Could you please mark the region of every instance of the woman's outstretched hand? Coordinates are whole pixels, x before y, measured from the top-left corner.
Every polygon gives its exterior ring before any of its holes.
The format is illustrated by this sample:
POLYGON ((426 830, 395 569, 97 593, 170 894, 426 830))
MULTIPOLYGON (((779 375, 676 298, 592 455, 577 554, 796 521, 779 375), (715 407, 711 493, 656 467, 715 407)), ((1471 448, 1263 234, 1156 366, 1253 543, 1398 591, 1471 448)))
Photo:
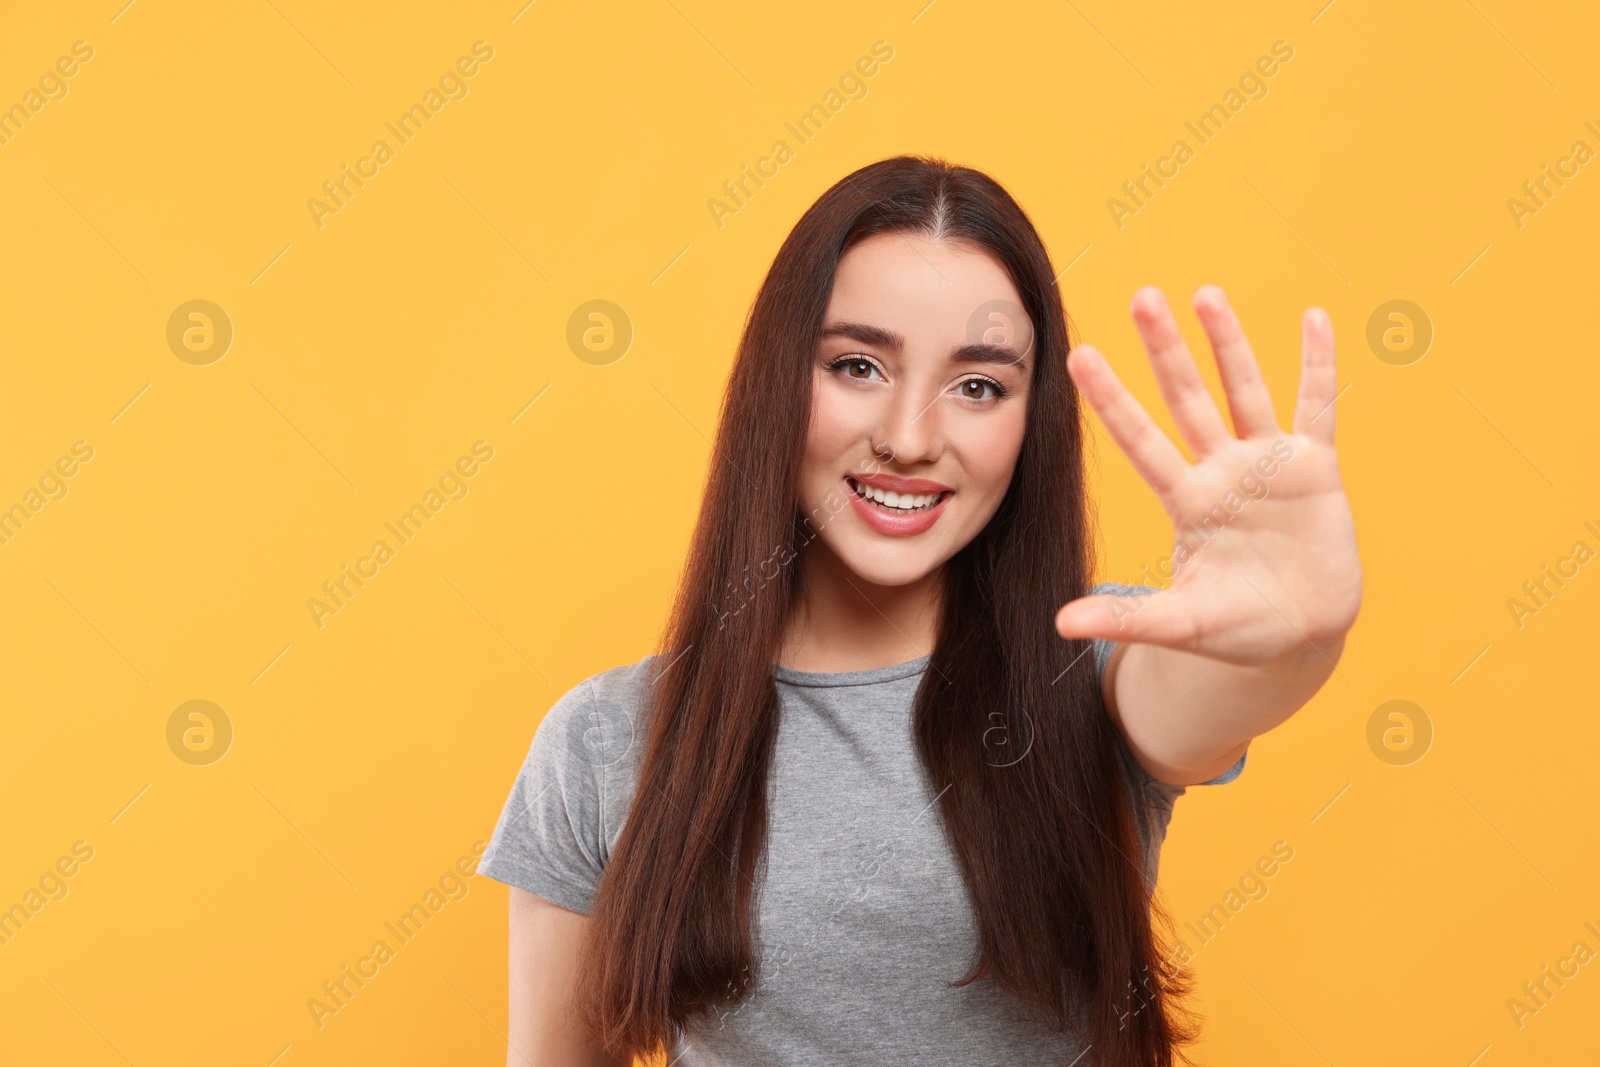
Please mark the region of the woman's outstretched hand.
POLYGON ((1057 631, 1064 637, 1097 637, 1169 647, 1228 663, 1290 670, 1320 658, 1330 671, 1362 601, 1362 577, 1350 507, 1342 485, 1333 441, 1337 379, 1331 322, 1323 309, 1310 308, 1302 318, 1302 370, 1292 433, 1281 429, 1255 358, 1221 289, 1208 284, 1196 292, 1193 303, 1215 354, 1232 415, 1231 431, 1198 373, 1161 290, 1147 286, 1136 293, 1130 306, 1167 405, 1196 459, 1191 464, 1114 374, 1102 353, 1084 344, 1069 353, 1068 371, 1120 449, 1158 495, 1175 528, 1171 559, 1151 562, 1151 574, 1172 580, 1168 590, 1140 598, 1089 596, 1071 601, 1056 614, 1057 631))

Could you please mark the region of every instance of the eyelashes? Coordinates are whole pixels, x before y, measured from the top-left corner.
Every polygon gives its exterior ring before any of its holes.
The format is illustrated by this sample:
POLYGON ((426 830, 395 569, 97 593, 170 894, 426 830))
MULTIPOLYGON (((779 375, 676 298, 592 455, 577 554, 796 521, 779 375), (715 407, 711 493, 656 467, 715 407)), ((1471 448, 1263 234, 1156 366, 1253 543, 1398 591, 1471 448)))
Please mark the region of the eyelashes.
MULTIPOLYGON (((978 382, 988 386, 995 391, 992 399, 1002 399, 1011 396, 1011 390, 995 379, 980 374, 964 379, 958 384, 958 388, 963 387, 973 382, 978 382)), ((873 360, 859 355, 844 355, 834 359, 825 366, 830 373, 835 372, 844 367, 858 364, 882 371, 873 360)), ((963 394, 966 399, 975 400, 991 399, 963 394)), ((862 381, 871 379, 855 378, 853 380, 862 381)))

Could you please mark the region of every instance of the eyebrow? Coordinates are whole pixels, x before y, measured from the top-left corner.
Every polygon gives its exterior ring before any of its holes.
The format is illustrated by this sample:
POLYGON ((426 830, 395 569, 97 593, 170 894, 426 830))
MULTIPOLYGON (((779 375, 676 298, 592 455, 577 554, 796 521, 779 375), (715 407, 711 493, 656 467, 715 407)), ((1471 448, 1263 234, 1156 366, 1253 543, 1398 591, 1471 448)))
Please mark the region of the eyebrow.
MULTIPOLYGON (((828 323, 822 331, 822 339, 843 337, 900 354, 904 349, 904 338, 897 332, 874 325, 844 321, 828 323)), ((953 349, 950 362, 959 363, 968 362, 975 363, 1027 366, 1026 359, 1009 346, 980 343, 971 343, 953 349)))

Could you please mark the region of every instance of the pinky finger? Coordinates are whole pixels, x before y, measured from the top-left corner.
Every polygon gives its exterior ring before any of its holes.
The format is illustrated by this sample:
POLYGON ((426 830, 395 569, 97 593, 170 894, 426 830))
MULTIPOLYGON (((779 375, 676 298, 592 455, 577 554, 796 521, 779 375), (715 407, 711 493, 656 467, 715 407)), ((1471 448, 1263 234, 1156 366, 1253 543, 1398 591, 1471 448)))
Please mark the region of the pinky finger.
POLYGON ((1332 324, 1325 310, 1311 307, 1304 315, 1302 325, 1302 367, 1297 406, 1293 426, 1294 432, 1321 440, 1331 445, 1334 440, 1335 419, 1334 404, 1338 394, 1337 372, 1332 324))

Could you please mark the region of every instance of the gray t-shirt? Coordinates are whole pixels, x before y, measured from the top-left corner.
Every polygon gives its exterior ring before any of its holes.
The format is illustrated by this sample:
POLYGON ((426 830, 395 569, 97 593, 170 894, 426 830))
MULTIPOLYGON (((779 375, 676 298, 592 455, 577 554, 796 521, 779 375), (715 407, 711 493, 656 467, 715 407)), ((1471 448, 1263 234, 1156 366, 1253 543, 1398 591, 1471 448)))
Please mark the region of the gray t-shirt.
MULTIPOLYGON (((775 665, 781 721, 772 768, 766 870, 758 901, 758 985, 751 997, 694 1020, 668 1067, 872 1064, 1066 1064, 1082 1051, 1072 1036, 1043 1029, 987 977, 961 989, 947 987, 977 959, 977 929, 966 888, 938 821, 935 791, 915 752, 911 731, 913 695, 931 657, 876 669, 820 674, 775 665)), ((477 870, 570 910, 586 914, 633 799, 647 735, 638 717, 653 656, 592 676, 559 698, 543 719, 477 870)), ((1120 745, 1144 840, 1146 868, 1151 885, 1175 799, 1187 790, 1156 780, 1120 745)), ((1095 665, 1102 674, 1113 644, 1095 641, 1095 665)), ((1206 785, 1232 781, 1243 769, 1244 756, 1232 768, 1206 785)), ((1125 593, 1150 589, 1103 583, 1092 591, 1125 593)))

